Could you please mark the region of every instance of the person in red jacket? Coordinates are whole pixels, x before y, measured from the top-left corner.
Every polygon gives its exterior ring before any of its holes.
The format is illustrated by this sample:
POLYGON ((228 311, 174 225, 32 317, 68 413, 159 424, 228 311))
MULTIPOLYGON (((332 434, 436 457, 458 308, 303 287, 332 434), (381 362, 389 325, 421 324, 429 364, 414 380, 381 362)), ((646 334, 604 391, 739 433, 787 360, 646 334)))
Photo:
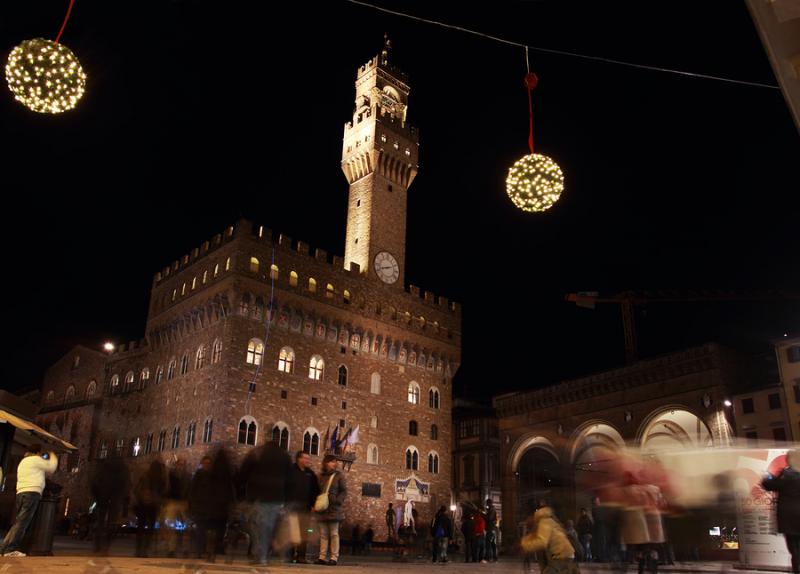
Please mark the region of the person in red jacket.
POLYGON ((486 563, 485 556, 486 521, 482 512, 476 512, 474 519, 474 530, 475 539, 473 559, 474 562, 486 563))

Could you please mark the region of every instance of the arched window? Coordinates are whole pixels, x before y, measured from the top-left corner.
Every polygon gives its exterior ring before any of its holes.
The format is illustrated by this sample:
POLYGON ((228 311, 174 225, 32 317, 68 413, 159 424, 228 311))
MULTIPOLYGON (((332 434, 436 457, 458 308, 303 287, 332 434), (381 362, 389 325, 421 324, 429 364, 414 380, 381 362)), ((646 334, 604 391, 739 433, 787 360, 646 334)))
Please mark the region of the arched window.
POLYGON ((191 290, 195 290, 196 288, 197 280, 197 276, 193 277, 191 284, 191 290))
POLYGON ((172 301, 174 302, 177 296, 177 288, 174 288, 172 293, 171 300, 172 301))
POLYGON ((318 355, 314 355, 311 359, 309 369, 309 379, 320 380, 323 378, 324 370, 324 360, 318 355))
POLYGON ((431 451, 428 456, 428 472, 438 474, 439 470, 439 455, 435 451, 431 451))
POLYGON ((186 447, 192 447, 195 441, 196 427, 196 422, 192 421, 187 427, 186 440, 186 447))
POLYGON ((148 434, 146 438, 144 450, 144 454, 149 454, 152 452, 153 444, 153 440, 154 436, 153 433, 148 433, 148 434))
POLYGON ((272 264, 270 268, 270 278, 276 280, 279 278, 279 269, 277 265, 273 264, 272 264))
POLYGON ((216 278, 219 274, 219 263, 215 264, 213 272, 213 277, 215 277, 216 278))
POLYGON ((372 415, 370 419, 370 427, 373 428, 377 428, 378 424, 378 418, 376 415, 372 415))
POLYGON ((107 458, 108 452, 108 445, 106 441, 105 440, 101 440, 99 446, 98 453, 98 457, 99 459, 103 459, 107 458))
POLYGON ((229 271, 231 267, 231 257, 227 257, 225 265, 225 271, 229 271))
POLYGON ((249 416, 241 418, 238 428, 238 436, 237 441, 239 444, 254 445, 256 444, 257 436, 257 424, 253 418, 249 416))
POLYGON ((438 440, 438 428, 436 424, 432 424, 431 426, 430 433, 430 438, 433 440, 438 440))
POLYGON ((253 312, 253 318, 257 320, 261 320, 263 314, 264 308, 264 303, 262 297, 257 297, 255 301, 253 312))
POLYGON ((139 387, 140 389, 144 389, 146 387, 150 377, 150 372, 148 368, 145 368, 141 371, 140 376, 140 380, 139 387))
POLYGON ((418 450, 413 446, 409 446, 406 451, 406 469, 411 470, 419 470, 419 457, 418 450))
POLYGON ((86 399, 88 400, 93 398, 96 392, 97 385, 95 380, 91 380, 87 388, 86 393, 86 399))
POLYGON ((274 426, 272 430, 272 441, 276 444, 281 448, 285 450, 289 450, 289 433, 288 426, 282 422, 277 422, 274 426))
POLYGON ((367 448, 367 464, 379 464, 379 453, 377 445, 370 443, 367 448))
POLYGON ((207 283, 208 270, 204 270, 202 278, 202 283, 205 284, 207 283))
POLYGON ((259 260, 255 257, 251 257, 250 260, 250 272, 254 273, 258 273, 260 268, 260 264, 259 260))
POLYGON ((263 352, 264 349, 263 344, 260 339, 253 338, 249 341, 248 346, 246 358, 246 362, 249 364, 260 365, 262 364, 263 352))
POLYGON ((216 364, 220 362, 222 350, 222 342, 220 339, 216 339, 213 345, 212 356, 212 361, 211 359, 212 364, 216 364))
POLYGON ((438 389, 434 387, 429 390, 429 408, 439 409, 440 403, 440 397, 438 389))
POLYGON ((311 427, 304 432, 303 441, 303 452, 316 456, 319 455, 320 436, 319 433, 315 428, 311 427))
POLYGON ((381 394, 381 378, 379 373, 375 372, 371 376, 371 383, 370 392, 373 394, 381 394))
POLYGON ((180 441, 180 428, 179 426, 175 426, 173 430, 172 437, 172 441, 171 445, 172 449, 174 449, 178 448, 180 441))
POLYGON ((420 394, 420 389, 419 385, 415 382, 411 381, 408 386, 408 402, 414 404, 419 404, 420 394))
POLYGON ((278 364, 278 370, 282 372, 289 373, 293 373, 293 366, 295 358, 294 352, 290 347, 285 347, 280 350, 278 364))
POLYGON ((185 281, 182 285, 181 292, 181 296, 184 296, 186 291, 186 284, 185 281))
POLYGON ((205 345, 200 345, 196 352, 196 356, 195 367, 196 370, 202 369, 205 365, 206 359, 206 352, 205 345))
POLYGON ((242 296, 239 309, 240 315, 244 316, 248 316, 250 304, 251 302, 251 298, 249 293, 244 293, 242 296))
POLYGON ((123 389, 125 393, 126 392, 130 391, 132 388, 135 377, 133 371, 129 371, 126 375, 123 389))
POLYGON ((345 289, 343 292, 343 300, 345 304, 350 304, 351 302, 351 294, 349 290, 345 289))
POLYGON ((183 375, 187 374, 188 370, 188 354, 184 354, 182 357, 181 361, 180 374, 183 375))
POLYGON ((338 384, 342 386, 347 386, 347 369, 345 365, 341 365, 338 370, 338 384))
MULTIPOLYGON (((112 395, 118 392, 120 384, 119 381, 119 375, 116 374, 111 377, 110 383, 110 391, 112 395)), ((52 390, 48 395, 47 402, 52 402, 52 390)))
POLYGON ((290 286, 296 287, 298 284, 298 275, 295 271, 291 271, 290 274, 289 280, 290 286))
POLYGON ((70 402, 74 400, 76 392, 74 385, 70 385, 66 392, 65 398, 65 402, 70 402))
POLYGON ((335 290, 332 284, 328 283, 326 287, 326 298, 333 298, 334 294, 335 294, 335 290))
POLYGON ((213 419, 207 418, 204 423, 202 442, 205 443, 210 443, 212 438, 213 424, 213 419))
POLYGON ((163 368, 160 364, 156 369, 155 384, 157 385, 161 383, 163 379, 164 372, 163 368))
POLYGON ((165 450, 166 438, 166 430, 162 430, 159 435, 158 446, 158 451, 161 452, 165 450))
POLYGON ((409 422, 409 435, 413 436, 417 436, 418 434, 418 426, 417 421, 413 420, 412 420, 410 421, 409 422))
POLYGON ((316 280, 313 278, 309 278, 308 283, 308 288, 309 292, 314 293, 315 293, 317 289, 316 290, 317 285, 316 280))
POLYGON ((175 375, 175 371, 177 363, 175 358, 173 358, 170 362, 168 368, 167 376, 167 380, 171 380, 173 379, 175 375))

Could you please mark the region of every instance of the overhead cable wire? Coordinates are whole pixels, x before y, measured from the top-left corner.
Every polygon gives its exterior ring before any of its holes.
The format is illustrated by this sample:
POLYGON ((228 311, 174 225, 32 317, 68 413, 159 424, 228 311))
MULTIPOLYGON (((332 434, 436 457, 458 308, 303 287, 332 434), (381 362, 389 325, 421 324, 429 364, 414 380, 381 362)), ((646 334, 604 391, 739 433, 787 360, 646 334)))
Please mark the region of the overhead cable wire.
POLYGON ((755 82, 668 68, 634 63, 620 60, 565 51, 529 45, 509 40, 463 27, 428 19, 378 6, 358 0, 346 0, 347 2, 397 16, 478 36, 508 45, 552 54, 589 60, 641 69, 675 74, 761 88, 781 89, 776 85, 755 82))

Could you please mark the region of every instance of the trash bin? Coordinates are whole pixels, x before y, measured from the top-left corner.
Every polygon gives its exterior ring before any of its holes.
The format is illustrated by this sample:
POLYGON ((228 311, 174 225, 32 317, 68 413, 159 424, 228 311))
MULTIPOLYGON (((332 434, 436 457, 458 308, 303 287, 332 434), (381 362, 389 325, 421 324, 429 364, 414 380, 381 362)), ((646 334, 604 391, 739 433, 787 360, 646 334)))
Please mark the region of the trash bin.
POLYGON ((52 556, 53 541, 55 532, 57 510, 60 499, 61 486, 48 481, 43 492, 27 538, 27 554, 34 556, 52 556))

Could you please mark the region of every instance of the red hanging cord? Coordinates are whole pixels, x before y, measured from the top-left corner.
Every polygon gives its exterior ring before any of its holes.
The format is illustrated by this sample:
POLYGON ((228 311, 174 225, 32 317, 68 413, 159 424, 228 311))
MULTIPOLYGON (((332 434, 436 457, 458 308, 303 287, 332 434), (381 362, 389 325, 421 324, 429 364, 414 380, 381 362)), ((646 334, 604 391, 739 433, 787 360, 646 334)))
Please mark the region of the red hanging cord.
POLYGON ((532 96, 532 92, 538 83, 538 79, 535 74, 529 72, 525 77, 525 84, 528 90, 529 110, 529 134, 528 143, 531 155, 534 153, 533 126, 532 96))
POLYGON ((60 38, 62 35, 69 19, 74 4, 74 0, 70 0, 69 6, 64 20, 60 30, 57 36, 54 41, 55 43, 59 43, 60 38))

